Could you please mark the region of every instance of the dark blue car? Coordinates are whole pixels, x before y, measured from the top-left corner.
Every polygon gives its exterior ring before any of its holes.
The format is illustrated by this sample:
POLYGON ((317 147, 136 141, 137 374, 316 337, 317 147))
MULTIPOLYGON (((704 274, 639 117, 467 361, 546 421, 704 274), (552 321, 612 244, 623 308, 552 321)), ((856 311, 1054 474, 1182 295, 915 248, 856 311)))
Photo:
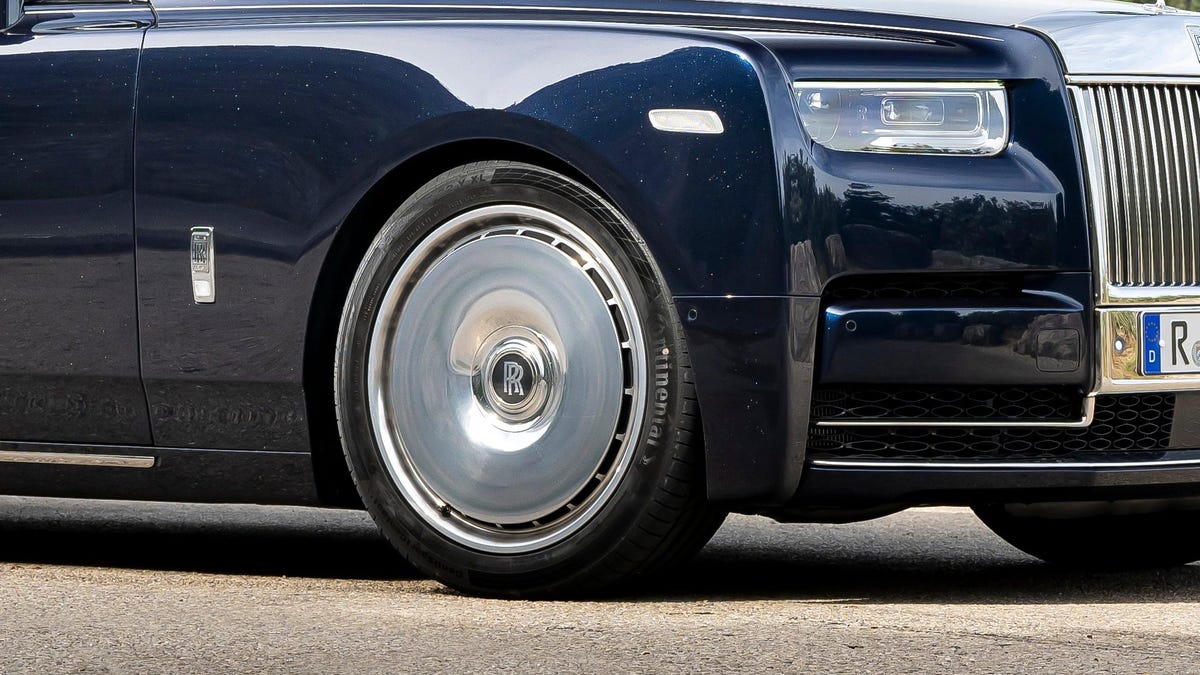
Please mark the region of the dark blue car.
POLYGON ((1008 0, 986 6, 949 0, 565 2, 323 0, 4 0, 0 58, 0 492, 79 497, 366 507, 391 543, 420 570, 466 592, 517 597, 586 594, 658 573, 699 550, 731 510, 786 521, 849 522, 925 504, 967 505, 1009 542, 1049 562, 1109 567, 1176 565, 1200 559, 1200 17, 1159 6, 1085 0, 1008 0))

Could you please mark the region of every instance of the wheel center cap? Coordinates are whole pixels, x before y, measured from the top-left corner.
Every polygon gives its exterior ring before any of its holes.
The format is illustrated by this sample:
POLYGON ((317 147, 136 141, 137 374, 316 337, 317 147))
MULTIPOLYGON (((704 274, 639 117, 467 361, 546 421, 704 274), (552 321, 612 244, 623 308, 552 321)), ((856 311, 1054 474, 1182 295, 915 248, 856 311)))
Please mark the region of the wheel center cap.
POLYGON ((473 386, 478 404, 502 427, 515 431, 527 428, 538 422, 544 416, 554 395, 559 372, 557 356, 545 338, 530 330, 520 327, 508 327, 495 332, 485 340, 478 351, 473 378, 473 386))
POLYGON ((495 360, 492 370, 490 384, 495 396, 507 406, 522 407, 533 393, 535 381, 535 365, 519 349, 503 354, 495 360))

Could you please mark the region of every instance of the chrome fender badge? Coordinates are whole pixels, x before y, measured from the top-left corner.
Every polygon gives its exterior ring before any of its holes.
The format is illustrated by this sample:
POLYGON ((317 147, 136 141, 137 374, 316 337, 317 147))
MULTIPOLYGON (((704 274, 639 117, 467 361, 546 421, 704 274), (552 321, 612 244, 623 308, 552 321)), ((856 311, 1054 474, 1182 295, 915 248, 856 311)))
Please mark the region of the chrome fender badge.
POLYGON ((210 304, 215 302, 215 263, 214 230, 210 227, 195 227, 191 229, 189 254, 191 275, 194 302, 198 304, 210 304))

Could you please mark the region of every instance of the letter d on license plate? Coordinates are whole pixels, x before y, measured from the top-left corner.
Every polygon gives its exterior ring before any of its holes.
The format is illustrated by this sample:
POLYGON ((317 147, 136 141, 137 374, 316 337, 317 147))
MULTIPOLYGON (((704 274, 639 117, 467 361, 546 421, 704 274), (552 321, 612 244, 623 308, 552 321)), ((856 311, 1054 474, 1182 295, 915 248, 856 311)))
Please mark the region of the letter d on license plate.
POLYGON ((1142 365, 1144 374, 1200 373, 1200 313, 1148 314, 1143 314, 1143 346, 1142 365))

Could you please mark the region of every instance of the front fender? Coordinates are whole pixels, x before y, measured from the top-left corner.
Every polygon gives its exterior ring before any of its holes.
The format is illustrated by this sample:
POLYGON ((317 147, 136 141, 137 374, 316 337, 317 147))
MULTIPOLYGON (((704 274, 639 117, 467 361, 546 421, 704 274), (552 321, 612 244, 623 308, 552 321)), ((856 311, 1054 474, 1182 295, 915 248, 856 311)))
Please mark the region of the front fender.
MULTIPOLYGON (((781 231, 781 162, 776 155, 764 82, 787 83, 774 58, 754 42, 729 34, 670 28, 438 23, 350 23, 336 17, 293 24, 270 16, 222 16, 212 22, 166 13, 147 37, 138 92, 136 194, 141 354, 156 443, 170 446, 307 451, 310 436, 303 373, 307 322, 328 251, 350 214, 378 182, 433 148, 462 141, 488 139, 523 144, 555 156, 585 175, 635 223, 676 297, 779 294, 786 292, 788 258, 781 231), (187 249, 191 226, 214 227, 218 260, 217 303, 200 307, 191 301, 187 249), (673 107, 710 109, 721 115, 726 131, 714 137, 666 133, 651 127, 648 110, 673 107)), ((734 460, 743 435, 734 421, 711 433, 710 452, 734 460)), ((725 368, 709 361, 696 367, 702 407, 721 383, 708 374, 725 368)))

